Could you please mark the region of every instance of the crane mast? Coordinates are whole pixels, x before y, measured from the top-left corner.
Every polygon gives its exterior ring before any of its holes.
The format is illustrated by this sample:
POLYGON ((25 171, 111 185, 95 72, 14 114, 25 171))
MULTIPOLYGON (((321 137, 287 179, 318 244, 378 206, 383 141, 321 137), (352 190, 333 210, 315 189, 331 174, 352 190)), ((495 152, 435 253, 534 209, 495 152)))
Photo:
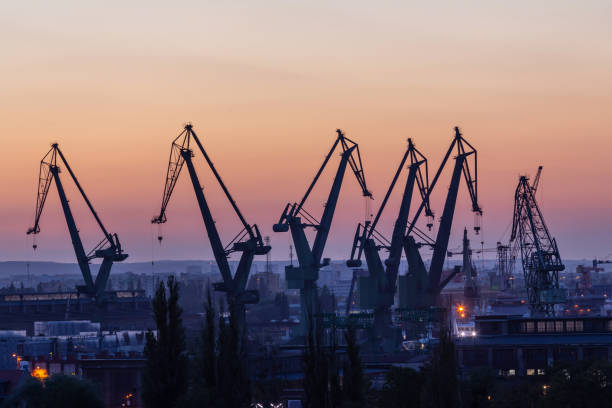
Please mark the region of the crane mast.
MULTIPOLYGON (((437 172, 432 181, 425 200, 421 204, 408 227, 404 240, 404 249, 408 263, 409 270, 408 274, 400 278, 400 306, 405 309, 424 308, 436 305, 439 294, 454 275, 452 274, 441 282, 442 271, 447 253, 450 235, 460 183, 462 176, 465 181, 472 205, 472 211, 479 217, 483 212, 478 202, 477 173, 477 151, 471 144, 464 139, 458 127, 454 127, 455 136, 437 172), (413 233, 418 235, 415 226, 419 216, 428 202, 430 195, 449 159, 454 150, 456 150, 455 164, 436 239, 432 246, 434 250, 429 270, 428 272, 418 250, 420 246, 413 237, 413 233), (473 158, 471 167, 469 158, 473 158)), ((480 228, 478 224, 474 228, 477 234, 480 228)))
POLYGON ((513 226, 510 241, 515 243, 520 249, 527 295, 532 315, 554 315, 554 305, 565 301, 565 292, 559 285, 558 273, 565 269, 560 256, 556 241, 550 234, 536 200, 535 194, 541 170, 541 166, 534 182, 531 186, 528 177, 521 176, 515 192, 515 201, 513 219, 513 226))
POLYGON ((301 311, 301 321, 300 334, 304 334, 312 316, 318 313, 317 290, 316 282, 318 278, 320 268, 329 264, 329 259, 320 260, 327 240, 347 165, 351 168, 361 188, 364 196, 372 197, 367 188, 360 155, 358 145, 347 137, 338 129, 335 141, 300 202, 286 205, 278 223, 273 226, 274 232, 285 232, 290 231, 298 259, 299 266, 295 267, 291 265, 285 266, 285 274, 289 289, 300 289, 301 311), (342 150, 341 158, 320 222, 303 208, 305 203, 338 145, 340 145, 342 150), (310 227, 316 230, 314 242, 311 248, 305 233, 305 229, 310 227))
MULTIPOLYGON (((402 158, 380 207, 372 223, 358 224, 351 252, 351 256, 347 263, 349 267, 361 267, 361 255, 364 253, 370 276, 359 278, 360 306, 364 308, 374 309, 374 335, 378 338, 384 338, 386 330, 391 327, 391 311, 394 301, 397 277, 403 248, 404 235, 407 225, 412 198, 415 186, 418 190, 422 200, 426 200, 429 187, 427 161, 424 155, 416 149, 412 139, 408 139, 408 147, 402 158), (392 192, 409 158, 408 172, 399 210, 394 226, 390 241, 377 231, 376 227, 392 192), (388 251, 388 256, 383 265, 379 252, 382 248, 388 251)), ((434 217, 427 202, 425 206, 426 216, 434 217)))
POLYGON ((500 290, 505 291, 512 289, 512 282, 513 278, 512 275, 514 267, 515 259, 515 255, 513 254, 509 245, 504 245, 500 242, 497 242, 497 267, 499 275, 500 281, 500 290))
POLYGON ((245 290, 252 263, 255 255, 264 255, 270 251, 270 246, 264 245, 262 237, 257 226, 248 224, 201 143, 191 124, 187 124, 179 135, 173 140, 170 155, 160 213, 152 219, 152 223, 162 224, 167 221, 166 210, 182 169, 186 164, 212 250, 223 281, 214 286, 215 290, 226 292, 228 304, 235 318, 241 336, 245 333, 246 315, 246 305, 259 302, 258 292, 254 290, 245 290), (243 226, 242 230, 225 246, 222 242, 206 199, 192 160, 194 156, 193 143, 202 154, 243 226), (242 252, 236 272, 233 277, 228 258, 234 252, 242 252))
POLYGON ((27 234, 40 234, 40 220, 52 181, 54 181, 56 186, 78 264, 86 285, 76 287, 78 291, 86 294, 95 299, 97 303, 102 303, 105 299, 105 290, 113 263, 125 260, 129 256, 123 252, 118 235, 109 233, 103 224, 57 143, 55 143, 43 158, 40 163, 38 189, 34 225, 28 230, 27 234), (93 216, 104 237, 88 254, 85 250, 60 177, 60 168, 58 164, 58 157, 68 172, 93 216), (95 279, 93 279, 90 267, 90 261, 96 258, 101 258, 102 262, 95 279))

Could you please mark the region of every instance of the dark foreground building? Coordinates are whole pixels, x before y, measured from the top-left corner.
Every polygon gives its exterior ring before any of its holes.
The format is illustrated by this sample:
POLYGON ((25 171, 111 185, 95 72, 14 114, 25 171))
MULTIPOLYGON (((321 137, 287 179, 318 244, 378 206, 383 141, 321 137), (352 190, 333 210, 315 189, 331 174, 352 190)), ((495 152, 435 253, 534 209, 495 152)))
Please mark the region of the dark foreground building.
POLYGON ((520 316, 480 316, 475 319, 476 336, 456 339, 459 366, 465 370, 480 367, 487 367, 497 370, 500 375, 511 376, 519 376, 544 374, 544 369, 560 362, 572 362, 584 360, 603 360, 612 361, 612 317, 556 317, 528 318, 520 316))

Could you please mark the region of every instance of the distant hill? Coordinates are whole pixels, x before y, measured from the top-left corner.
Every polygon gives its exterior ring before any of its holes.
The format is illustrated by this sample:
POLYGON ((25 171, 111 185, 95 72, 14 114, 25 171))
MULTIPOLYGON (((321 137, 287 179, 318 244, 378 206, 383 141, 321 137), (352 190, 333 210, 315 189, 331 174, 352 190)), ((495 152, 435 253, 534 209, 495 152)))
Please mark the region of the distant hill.
MULTIPOLYGON (((213 260, 158 260, 152 266, 151 262, 132 262, 114 263, 112 270, 112 274, 131 272, 138 274, 149 273, 153 271, 156 273, 173 273, 178 274, 186 272, 188 267, 194 267, 199 268, 204 274, 218 271, 216 264, 213 260)), ((63 275, 80 274, 80 271, 76 263, 66 263, 43 261, 28 262, 24 261, 2 261, 0 264, 0 278, 11 276, 28 274, 28 264, 29 266, 29 274, 33 276, 48 275, 63 275)), ((274 271, 280 271, 289 261, 274 261, 272 263, 274 271)), ((265 270, 265 261, 256 261, 252 264, 255 270, 265 270)), ((91 264, 92 272, 96 273, 100 264, 91 264)), ((237 260, 232 260, 229 265, 234 268, 239 264, 237 260)))
MULTIPOLYGON (((42 261, 33 262, 19 261, 2 261, 0 265, 0 278, 17 275, 27 275, 29 266, 29 273, 34 276, 47 275, 60 275, 81 274, 77 263, 66 263, 42 261)), ((186 272, 188 267, 195 267, 205 273, 217 272, 217 266, 213 260, 160 260, 154 262, 153 269, 154 273, 173 273, 178 274, 186 272)), ((125 262, 113 264, 112 274, 131 272, 138 274, 151 273, 152 269, 151 262, 125 262)), ((567 272, 574 272, 578 264, 591 265, 591 260, 569 260, 564 260, 567 272)), ((283 260, 281 261, 272 261, 272 270, 280 274, 289 261, 283 260)), ((260 271, 265 270, 265 261, 255 261, 252 269, 260 271)), ((485 261, 485 268, 496 268, 496 261, 489 259, 485 261)), ((447 260, 449 266, 461 263, 460 258, 458 257, 447 260)), ((515 273, 519 272, 521 268, 519 259, 515 266, 515 273)), ((99 264, 91 264, 92 271, 96 274, 99 264)), ((230 265, 233 269, 237 266, 238 260, 231 260, 230 265)), ((479 270, 482 265, 480 260, 474 260, 475 265, 479 270)), ((601 265, 607 271, 612 271, 612 265, 601 265)), ((404 259, 400 270, 404 271, 407 266, 404 259)), ((344 264, 344 261, 336 260, 332 264, 344 264)), ((366 267, 364 262, 362 267, 366 267)))
MULTIPOLYGON (((28 264, 30 275, 61 275, 80 274, 79 266, 75 263, 67 263, 40 261, 33 262, 17 261, 5 261, 0 263, 0 277, 4 277, 14 275, 24 275, 28 273, 28 264)), ((208 272, 210 269, 211 262, 198 260, 182 260, 178 261, 170 260, 155 261, 154 268, 155 272, 173 272, 178 273, 185 272, 188 266, 200 266, 203 272, 208 272)), ((127 263, 115 263, 112 269, 112 273, 120 273, 131 272, 139 274, 144 273, 151 273, 152 269, 151 262, 141 262, 127 263)), ((97 272, 100 264, 91 264, 91 268, 93 272, 97 272)))

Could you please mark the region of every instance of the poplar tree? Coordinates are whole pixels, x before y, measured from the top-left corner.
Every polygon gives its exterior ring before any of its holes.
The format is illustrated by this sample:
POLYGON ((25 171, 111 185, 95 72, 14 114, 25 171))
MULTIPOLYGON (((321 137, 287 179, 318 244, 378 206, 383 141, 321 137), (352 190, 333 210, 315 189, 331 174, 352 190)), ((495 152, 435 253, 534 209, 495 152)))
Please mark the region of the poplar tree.
POLYGON ((172 408, 179 407, 187 389, 187 364, 185 332, 182 322, 182 310, 178 304, 179 296, 178 284, 173 276, 169 276, 167 284, 167 292, 163 281, 160 281, 152 303, 154 316, 157 327, 157 337, 150 330, 146 336, 146 343, 144 351, 146 359, 146 364, 143 376, 143 400, 146 408, 172 408))

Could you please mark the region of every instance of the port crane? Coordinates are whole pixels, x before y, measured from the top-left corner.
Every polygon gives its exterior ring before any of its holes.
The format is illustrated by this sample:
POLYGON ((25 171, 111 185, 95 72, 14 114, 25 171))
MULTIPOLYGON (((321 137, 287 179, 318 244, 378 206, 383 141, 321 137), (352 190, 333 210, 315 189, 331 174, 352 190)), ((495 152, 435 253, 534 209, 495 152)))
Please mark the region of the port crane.
POLYGON ((602 260, 594 259, 591 266, 578 265, 576 268, 576 272, 581 275, 580 289, 583 293, 592 290, 592 281, 591 272, 601 272, 605 269, 598 266, 601 264, 612 264, 612 260, 602 260))
POLYGON ((83 293, 93 298, 98 304, 102 304, 106 297, 105 291, 113 263, 123 261, 129 256, 123 251, 117 234, 109 233, 102 222, 66 159, 58 144, 54 143, 40 162, 39 177, 34 226, 27 230, 27 234, 40 234, 40 220, 52 181, 54 181, 56 186, 79 267, 86 284, 77 287, 78 292, 83 293), (58 158, 68 172, 88 207, 104 237, 91 251, 86 253, 60 177, 60 168, 58 164, 58 158), (90 267, 90 261, 97 258, 103 260, 94 281, 90 267))
MULTIPOLYGON (((471 254, 496 253, 496 259, 498 276, 500 280, 500 290, 505 291, 511 289, 511 282, 513 279, 512 275, 515 258, 511 253, 511 249, 509 245, 504 245, 498 241, 495 248, 484 248, 473 250, 469 250, 471 254)), ((448 256, 449 258, 455 255, 464 255, 464 260, 463 264, 464 266, 463 272, 465 269, 466 262, 465 253, 465 241, 467 237, 464 236, 464 242, 463 249, 460 251, 448 251, 448 256)), ((476 276, 475 269, 472 269, 474 278, 476 276)), ((466 277, 466 289, 468 285, 466 277)), ((464 235, 468 232, 464 230, 464 235)), ((472 286, 472 281, 468 284, 472 286)))
POLYGON ((329 257, 321 260, 335 211, 347 165, 351 168, 362 190, 363 196, 371 198, 371 194, 367 187, 358 145, 344 135, 342 131, 338 129, 335 141, 300 202, 286 205, 278 222, 272 226, 274 232, 285 232, 290 231, 298 260, 298 266, 289 265, 285 267, 285 276, 289 289, 300 289, 301 312, 300 329, 302 336, 306 332, 311 316, 318 314, 317 289, 317 283, 320 268, 329 265, 329 257), (320 220, 320 222, 305 209, 304 205, 316 184, 334 152, 339 145, 342 150, 341 159, 320 220), (313 228, 317 231, 311 248, 305 233, 306 228, 313 228))
POLYGON ((464 228, 462 244, 462 248, 460 252, 447 251, 447 255, 449 258, 455 255, 462 255, 462 262, 461 273, 463 273, 465 279, 464 286, 464 298, 478 298, 480 291, 477 280, 477 269, 473 266, 472 255, 475 253, 479 253, 497 251, 497 249, 488 249, 472 250, 468 236, 467 228, 464 228))
POLYGON ((515 200, 512 231, 510 241, 520 249, 527 295, 532 315, 545 315, 550 316, 554 315, 554 305, 565 301, 565 291, 559 287, 558 273, 565 269, 560 256, 556 241, 550 234, 545 222, 541 211, 536 201, 535 195, 542 170, 541 165, 532 185, 527 176, 520 176, 515 193, 515 200))
MULTIPOLYGON (((386 330, 392 326, 392 308, 396 291, 396 282, 402 254, 404 237, 409 217, 409 212, 415 187, 425 203, 425 213, 431 220, 434 216, 427 200, 427 195, 429 187, 427 159, 415 146, 412 139, 408 139, 408 147, 402 158, 373 222, 367 221, 363 224, 359 223, 355 234, 350 258, 347 262, 347 266, 352 268, 361 267, 361 255, 364 254, 370 276, 359 277, 360 307, 374 310, 374 336, 378 338, 384 338, 386 330), (399 210, 390 240, 376 230, 377 225, 396 184, 404 168, 408 168, 408 172, 399 210), (383 265, 380 254, 381 249, 388 251, 388 256, 383 265)), ((432 227, 433 223, 429 222, 428 227, 432 227)))
POLYGON ((497 242, 497 266, 500 278, 500 290, 505 291, 512 289, 513 271, 516 258, 516 254, 513 253, 509 245, 505 245, 500 242, 497 242))
POLYGON ((259 296, 257 290, 245 290, 252 263, 255 255, 265 255, 271 250, 270 246, 265 245, 257 225, 248 224, 212 162, 191 124, 187 124, 182 131, 172 142, 170 155, 161 206, 160 213, 151 220, 153 224, 162 224, 167 221, 166 210, 182 169, 186 164, 205 227, 217 265, 224 281, 214 284, 214 290, 225 292, 227 296, 228 305, 236 321, 240 337, 244 334, 246 319, 246 304, 253 304, 259 302, 259 296), (223 191, 243 227, 239 233, 225 246, 222 242, 206 199, 193 162, 194 152, 194 147, 198 148, 223 191), (235 274, 231 271, 228 259, 233 252, 240 252, 241 256, 235 274))
POLYGON ((447 152, 429 187, 426 197, 421 203, 407 229, 404 239, 404 249, 408 263, 408 274, 400 277, 399 285, 400 291, 400 309, 417 309, 428 308, 437 304, 439 294, 458 271, 457 269, 444 280, 440 281, 448 246, 460 182, 463 175, 477 221, 474 228, 477 235, 481 229, 478 220, 482 214, 482 210, 478 202, 477 173, 477 151, 471 144, 464 139, 458 127, 454 127, 455 135, 447 152), (431 245, 434 249, 428 272, 419 252, 422 243, 417 243, 413 235, 419 236, 415 227, 419 216, 429 203, 430 196, 453 151, 456 151, 455 163, 448 192, 435 241, 431 245), (472 162, 470 166, 470 157, 472 162))

